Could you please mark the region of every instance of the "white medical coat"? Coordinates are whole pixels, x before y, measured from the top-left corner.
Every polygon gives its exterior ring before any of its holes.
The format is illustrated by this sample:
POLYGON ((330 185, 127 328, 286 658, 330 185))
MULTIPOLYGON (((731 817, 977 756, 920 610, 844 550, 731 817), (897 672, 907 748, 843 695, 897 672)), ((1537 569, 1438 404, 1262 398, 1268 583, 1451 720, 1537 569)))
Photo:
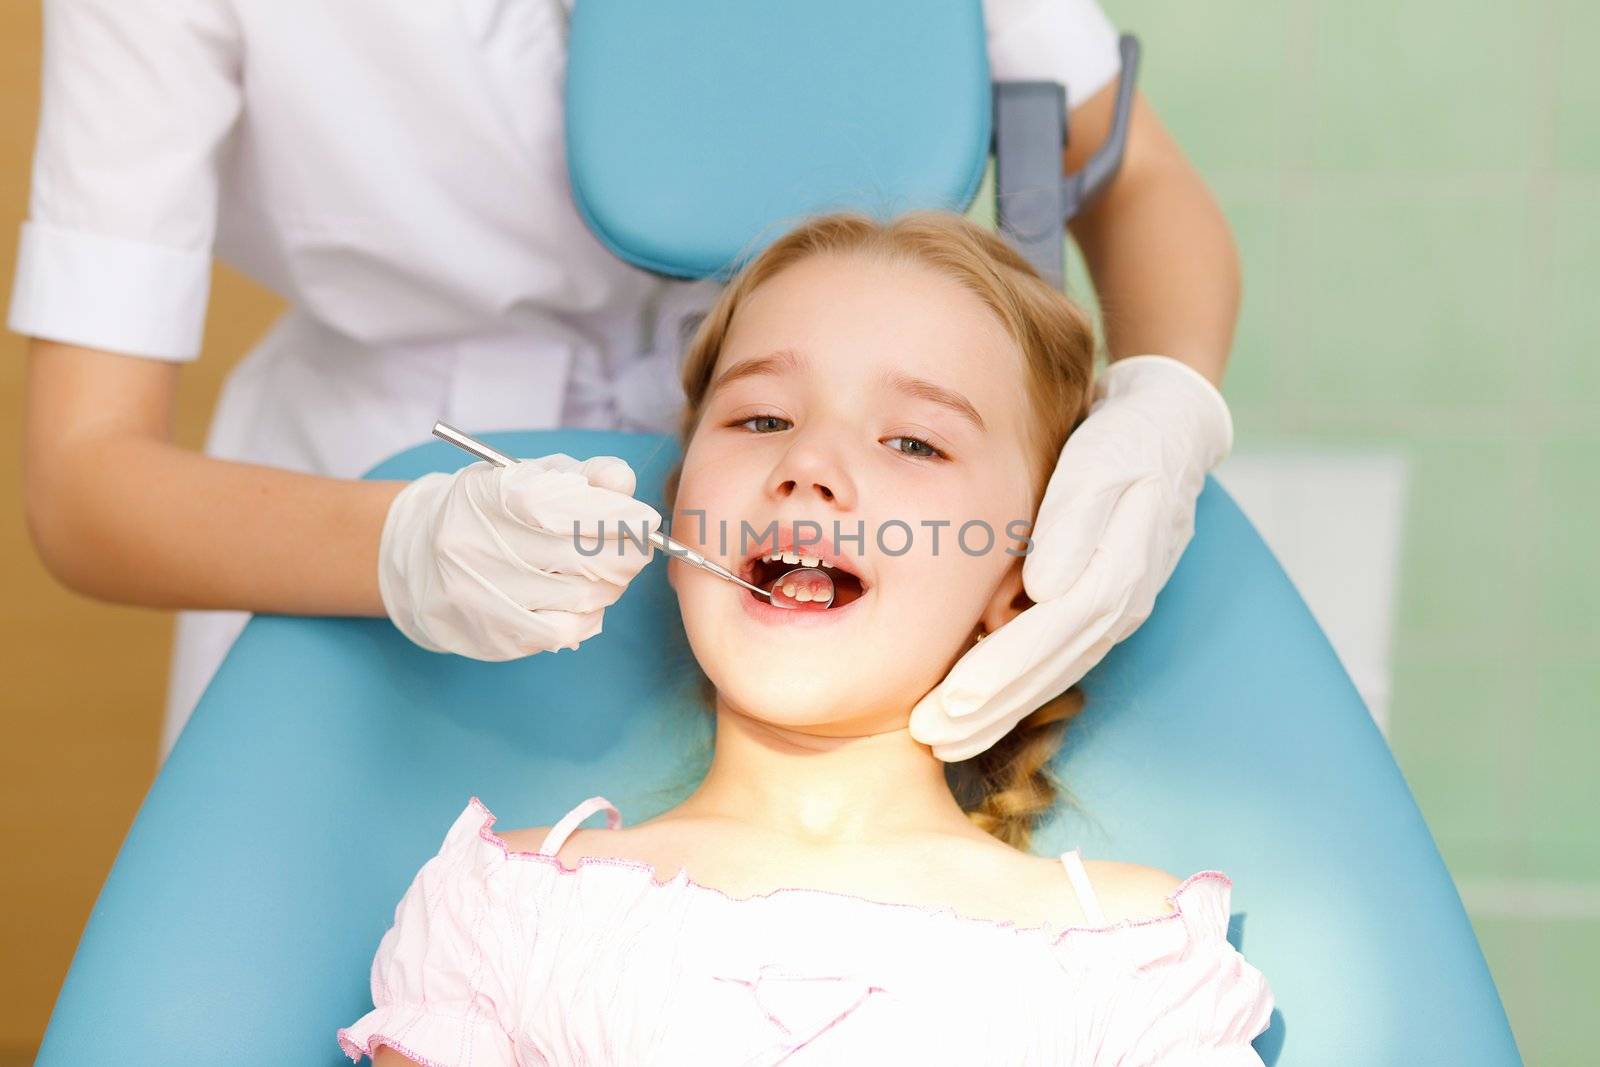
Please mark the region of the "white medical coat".
MULTIPOLYGON (((681 395, 675 372, 680 316, 711 303, 712 283, 664 282, 615 258, 588 231, 569 198, 561 123, 567 0, 46 0, 41 112, 28 218, 21 232, 9 328, 24 334, 154 359, 186 361, 198 356, 214 254, 283 295, 292 307, 229 375, 204 446, 210 455, 348 478, 423 438, 437 417, 472 431, 569 425, 668 430, 681 395)), ((1049 78, 1065 84, 1072 107, 1117 75, 1116 33, 1095 0, 985 0, 991 65, 996 79, 1049 78)), ((167 752, 248 613, 180 612, 161 750, 167 752)))

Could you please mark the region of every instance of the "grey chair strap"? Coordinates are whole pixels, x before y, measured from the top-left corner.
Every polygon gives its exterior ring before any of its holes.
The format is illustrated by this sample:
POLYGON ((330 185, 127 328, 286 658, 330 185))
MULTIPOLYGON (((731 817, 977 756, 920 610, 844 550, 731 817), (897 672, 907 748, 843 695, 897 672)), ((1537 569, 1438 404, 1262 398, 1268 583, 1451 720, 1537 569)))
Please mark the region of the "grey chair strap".
POLYGON ((1054 82, 996 82, 993 87, 996 220, 999 229, 1046 279, 1059 288, 1064 284, 1064 225, 1110 183, 1123 161, 1140 51, 1136 36, 1124 33, 1119 39, 1121 62, 1112 126, 1104 142, 1078 172, 1063 178, 1061 171, 1063 151, 1070 134, 1064 87, 1054 82))

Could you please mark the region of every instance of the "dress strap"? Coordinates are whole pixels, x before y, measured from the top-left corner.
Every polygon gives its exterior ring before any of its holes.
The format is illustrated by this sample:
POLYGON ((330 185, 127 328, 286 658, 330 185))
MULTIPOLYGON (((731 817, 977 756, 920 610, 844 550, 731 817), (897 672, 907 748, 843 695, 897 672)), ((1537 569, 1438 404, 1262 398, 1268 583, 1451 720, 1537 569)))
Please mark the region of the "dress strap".
POLYGON ((606 811, 608 828, 614 830, 621 828, 622 820, 619 810, 602 796, 593 796, 576 806, 551 828, 540 847, 539 852, 545 855, 556 855, 569 835, 589 816, 602 809, 606 811))
POLYGON ((1077 895, 1081 906, 1091 924, 1102 927, 1108 924, 1092 887, 1078 849, 1074 848, 1060 857, 1077 895))

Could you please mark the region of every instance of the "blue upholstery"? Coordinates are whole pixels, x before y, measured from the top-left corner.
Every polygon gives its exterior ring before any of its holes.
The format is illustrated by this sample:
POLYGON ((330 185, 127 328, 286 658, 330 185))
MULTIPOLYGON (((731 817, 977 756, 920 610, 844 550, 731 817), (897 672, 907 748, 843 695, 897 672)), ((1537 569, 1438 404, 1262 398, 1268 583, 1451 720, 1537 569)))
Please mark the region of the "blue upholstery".
MULTIPOLYGON (((549 824, 588 795, 608 795, 631 824, 655 814, 692 786, 707 754, 708 720, 692 703, 697 676, 660 563, 651 564, 606 616, 604 632, 578 649, 495 665, 419 651, 382 620, 256 617, 230 653, 145 801, 97 903, 63 989, 38 1063, 53 1067, 114 1060, 130 1067, 223 1061, 330 1065, 341 1061, 333 1033, 369 1008, 368 966, 402 892, 472 794, 481 795, 506 828, 549 824)), ((1267 549, 1222 489, 1210 483, 1200 501, 1196 536, 1148 622, 1085 680, 1090 705, 1071 730, 1059 766, 1083 809, 1058 811, 1035 846, 1043 854, 1081 844, 1089 856, 1143 862, 1181 874, 1215 866, 1234 877, 1235 941, 1272 981, 1280 1010, 1257 1046, 1269 1064, 1383 1067, 1512 1065, 1519 1062, 1500 1003, 1457 895, 1396 765, 1327 643, 1267 549)), ((572 430, 485 436, 509 454, 622 455, 640 474, 640 496, 654 503, 677 450, 667 438, 572 430)), ((462 465, 465 456, 433 442, 386 461, 372 476, 405 479, 462 465)))
POLYGON ((569 34, 566 91, 566 153, 575 200, 593 232, 617 255, 647 269, 686 278, 729 271, 805 215, 847 207, 885 217, 914 208, 967 209, 979 187, 990 143, 991 97, 982 8, 980 0, 812 0, 791 4, 750 3, 745 0, 674 0, 670 3, 582 0, 574 8, 569 34))

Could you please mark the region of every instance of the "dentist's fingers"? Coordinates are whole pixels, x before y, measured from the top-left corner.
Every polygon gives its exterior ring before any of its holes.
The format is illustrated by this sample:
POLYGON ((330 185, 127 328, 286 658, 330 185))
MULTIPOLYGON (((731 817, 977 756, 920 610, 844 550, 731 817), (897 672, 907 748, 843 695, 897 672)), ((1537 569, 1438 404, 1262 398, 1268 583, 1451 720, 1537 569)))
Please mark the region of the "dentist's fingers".
MULTIPOLYGON (((498 492, 496 503, 507 514, 529 528, 593 540, 620 539, 630 533, 641 534, 658 528, 662 521, 658 511, 627 493, 591 484, 581 469, 561 470, 520 463, 504 470, 494 487, 498 492)), ((602 457, 613 462, 598 465, 596 469, 614 484, 627 484, 634 476, 620 459, 602 457)))
POLYGON ((439 473, 421 476, 397 495, 386 519, 379 550, 379 584, 387 613, 403 633, 423 648, 485 659, 504 659, 571 646, 599 632, 603 609, 616 601, 653 554, 648 537, 663 521, 657 511, 631 495, 636 483, 632 469, 618 457, 600 457, 582 462, 561 453, 500 467, 481 461, 450 474, 439 473))
POLYGON ((578 472, 584 475, 594 486, 631 497, 636 493, 636 474, 628 464, 619 457, 609 456, 598 456, 586 461, 579 466, 578 472))
POLYGON ((1029 535, 1034 545, 1024 562, 1024 582, 1031 598, 1037 602, 1057 598, 1082 574, 1096 548, 1102 543, 1110 517, 1129 484, 1119 471, 1078 460, 1073 447, 1081 441, 1082 428, 1068 441, 1049 483, 1029 535))
POLYGON ((954 718, 972 714, 1003 690, 1036 673, 1046 660, 1075 659, 1079 648, 1097 638, 1110 623, 1109 617, 1120 605, 1114 575, 1103 554, 1095 557, 1079 581, 1061 597, 1032 605, 967 652, 951 670, 942 687, 945 707, 954 718))
MULTIPOLYGON (((1012 731, 1020 721, 1050 699, 1066 691, 1073 683, 1058 677, 1040 683, 1034 692, 1027 694, 1006 692, 984 708, 984 714, 962 719, 941 718, 936 705, 923 712, 919 723, 915 711, 911 734, 919 742, 930 745, 936 757, 945 762, 956 762, 981 753, 1012 731), (974 729, 974 718, 982 724, 974 729)), ((1100 659, 1114 642, 1108 637, 1102 637, 1097 647, 1086 653, 1100 659)))
POLYGON ((1068 687, 1090 669, 1087 656, 1115 626, 1114 605, 1098 609, 1074 600, 1070 594, 1066 599, 1031 607, 966 653, 938 691, 941 709, 954 720, 988 718, 1032 700, 1034 705, 1054 694, 1047 692, 1052 686, 1068 687))
MULTIPOLYGON (((980 752, 1014 728, 1017 723, 1048 700, 1067 690, 1110 650, 1115 641, 1109 632, 1111 619, 1080 635, 1078 646, 1063 653, 1060 659, 1039 664, 1034 670, 1003 686, 960 718, 947 712, 944 691, 936 688, 914 707, 910 722, 910 732, 915 739, 934 748, 935 754, 944 761, 963 759, 980 752)), ((1024 621, 1020 615, 1010 626, 1022 622, 1024 629, 1031 627, 1048 628, 1052 623, 1043 615, 1024 621)))
MULTIPOLYGON (((523 589, 557 588, 542 582, 542 578, 558 579, 562 588, 576 588, 585 583, 625 587, 653 558, 651 545, 640 530, 621 539, 582 541, 567 533, 529 529, 516 524, 486 525, 472 544, 451 548, 451 554, 472 561, 472 565, 512 587, 523 589)), ((531 605, 540 601, 524 600, 531 605)))
POLYGON ((526 460, 520 462, 566 473, 579 473, 597 487, 632 496, 636 489, 636 476, 630 465, 619 457, 604 455, 581 461, 563 453, 554 453, 547 456, 526 460))
POLYGON ((494 568, 484 576, 512 602, 526 609, 539 609, 558 604, 562 610, 579 613, 598 611, 616 602, 625 591, 632 574, 615 579, 600 575, 597 570, 594 575, 547 572, 519 564, 494 568))
POLYGON ((635 476, 623 461, 608 456, 579 465, 568 457, 551 457, 558 465, 564 459, 570 470, 519 466, 502 471, 497 484, 487 481, 469 487, 468 499, 480 518, 474 527, 483 533, 467 532, 464 537, 472 543, 452 547, 461 554, 471 554, 476 545, 478 566, 514 577, 520 569, 546 575, 568 575, 624 587, 653 557, 648 535, 662 525, 656 509, 618 490, 592 486, 582 471, 589 468, 614 485, 629 485, 635 476), (514 521, 497 521, 502 514, 514 521))
POLYGON ((1109 543, 1126 553, 1155 551, 1161 528, 1129 531, 1133 536, 1114 543, 1109 535, 1112 521, 1130 493, 1161 495, 1160 429, 1150 425, 1143 413, 1133 409, 1101 408, 1068 439, 1042 501, 1032 531, 1035 547, 1024 564, 1024 581, 1036 602, 1059 596, 1084 572, 1093 553, 1109 543))
MULTIPOLYGON (((918 741, 935 746, 939 758, 949 760, 952 752, 979 753, 1037 707, 1080 681, 1110 649, 1148 615, 1149 606, 1132 602, 1143 595, 1141 566, 1111 551, 1096 552, 1080 579, 1061 597, 1033 605, 969 650, 955 665, 943 683, 919 702, 911 717, 911 733, 918 741)), ((1114 517, 1106 535, 1111 539, 1129 536, 1152 519, 1153 494, 1135 495, 1114 517)))
POLYGON ((473 658, 490 661, 511 660, 544 651, 576 647, 583 641, 602 631, 603 609, 575 610, 548 608, 533 611, 510 598, 496 582, 459 564, 450 566, 459 589, 473 588, 476 594, 430 599, 410 621, 436 646, 446 649, 471 649, 473 658))

